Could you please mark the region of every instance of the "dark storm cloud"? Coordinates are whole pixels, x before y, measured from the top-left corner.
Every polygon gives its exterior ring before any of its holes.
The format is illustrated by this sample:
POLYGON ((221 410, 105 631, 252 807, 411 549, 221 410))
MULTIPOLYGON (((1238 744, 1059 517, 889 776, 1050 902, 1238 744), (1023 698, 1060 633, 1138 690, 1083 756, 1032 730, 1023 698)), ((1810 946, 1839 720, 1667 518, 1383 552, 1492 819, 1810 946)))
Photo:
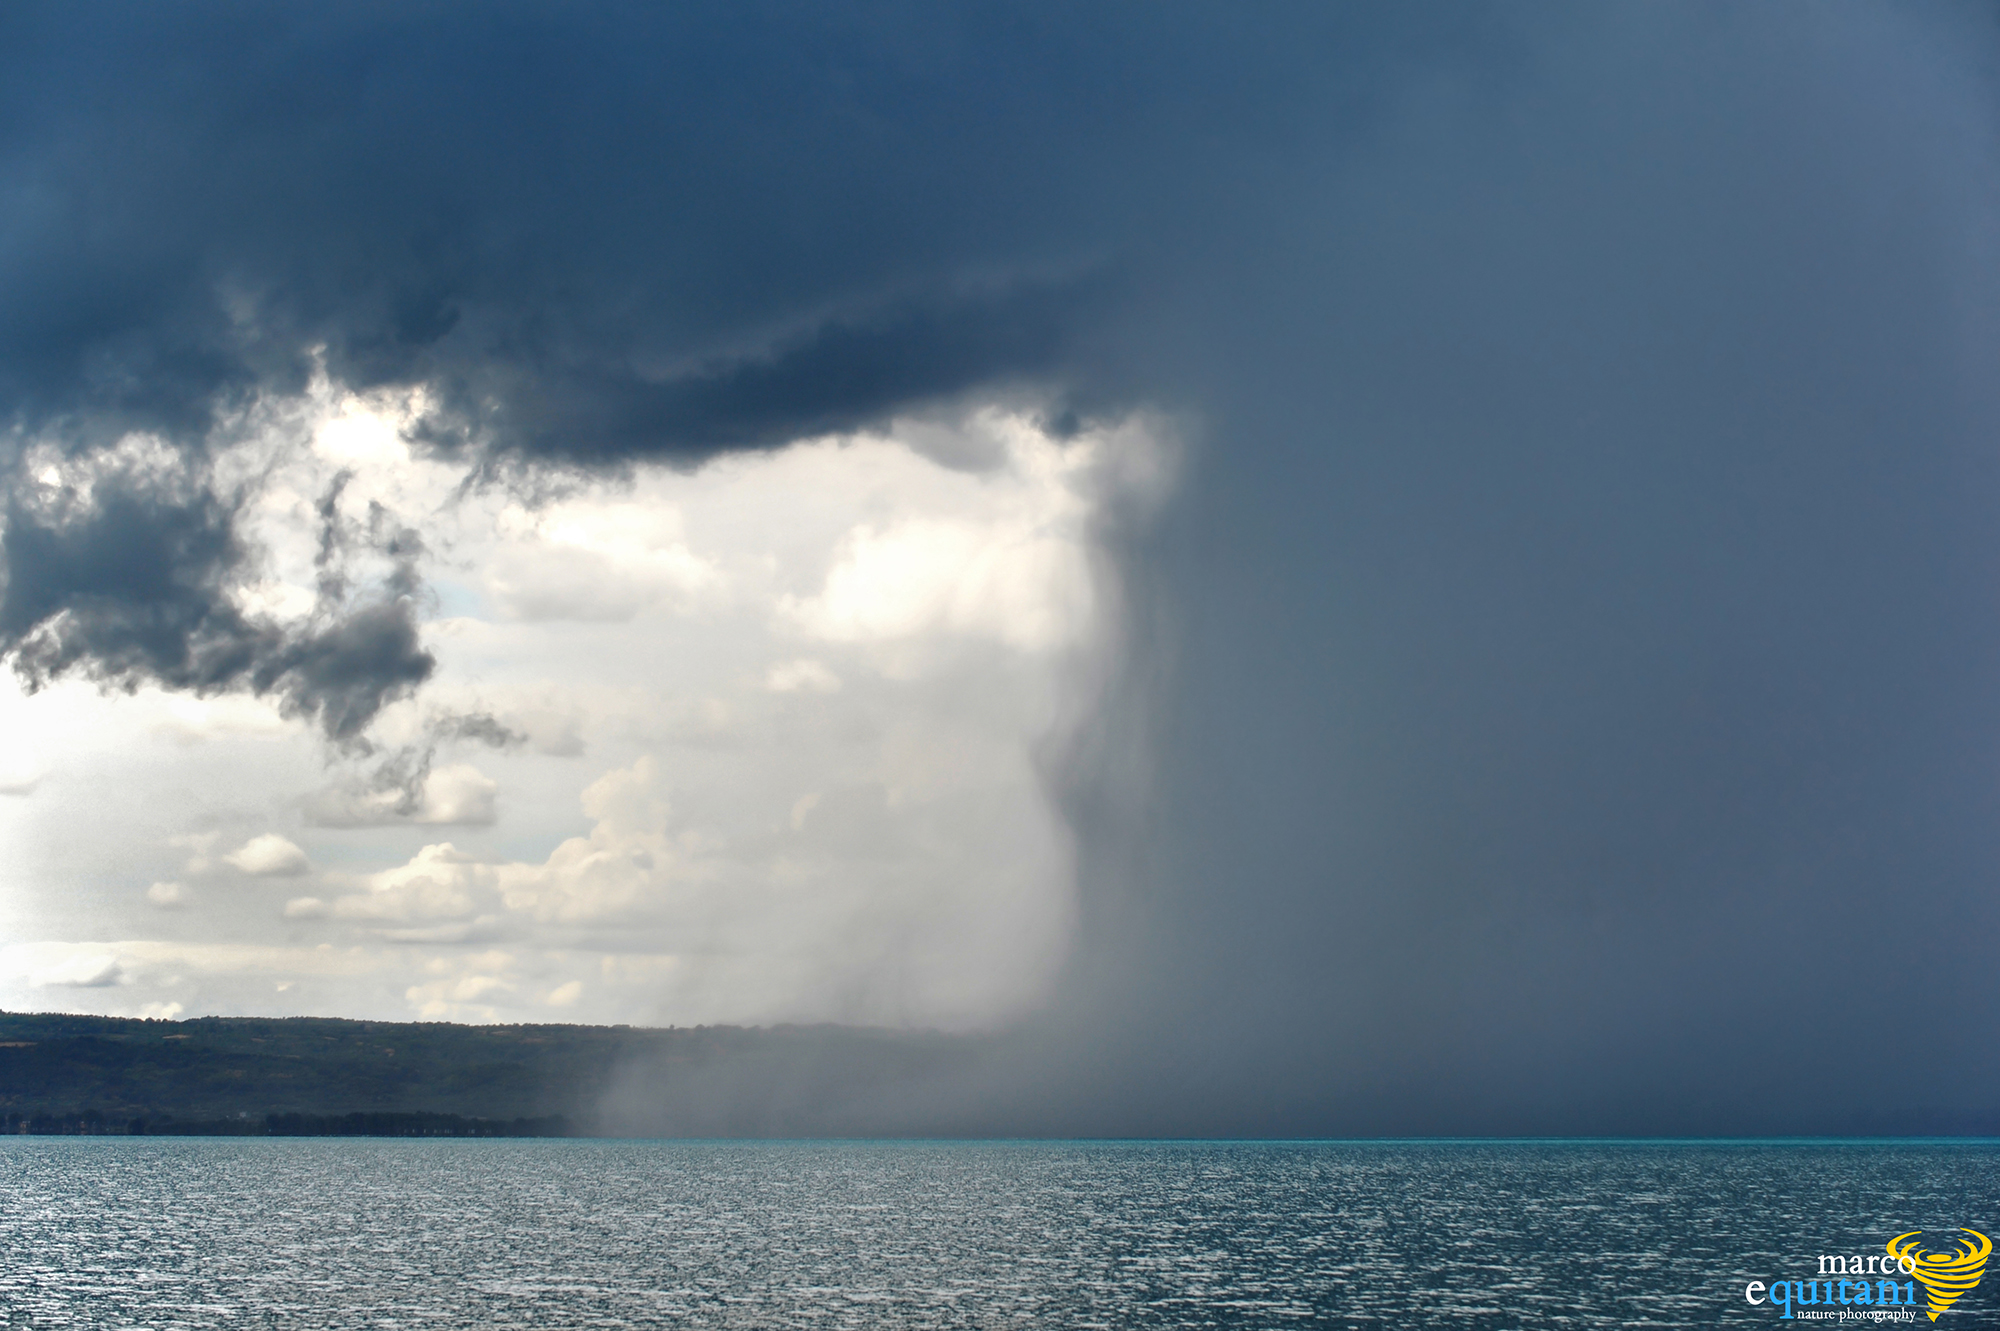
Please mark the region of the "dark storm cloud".
MULTIPOLYGON (((531 386, 511 382, 489 400, 499 404, 482 412, 467 405, 481 396, 461 388, 456 419, 513 449, 568 462, 610 462, 651 453, 699 457, 722 449, 768 447, 808 436, 854 430, 928 398, 1045 375, 1059 368, 1066 332, 1087 316, 1104 280, 1018 284, 996 293, 899 301, 886 308, 827 320, 753 355, 726 358, 662 378, 585 366, 542 378, 531 386)), ((448 428, 430 427, 433 434, 449 439, 448 428)))
POLYGON ((230 597, 227 580, 244 558, 230 507, 201 485, 177 495, 127 471, 97 477, 88 503, 50 510, 11 496, 0 541, 7 581, 0 597, 0 646, 28 687, 40 688, 72 670, 127 690, 148 683, 204 695, 236 690, 276 696, 286 713, 313 719, 335 743, 355 744, 381 707, 427 680, 435 663, 419 642, 409 565, 420 547, 407 532, 388 551, 400 561, 388 597, 318 617, 306 627, 289 629, 245 614, 230 597))
MULTIPOLYGON (((17 425, 89 442, 132 428, 197 433, 214 408, 261 389, 304 383, 316 353, 349 385, 427 382, 443 399, 430 430, 538 452, 700 458, 722 447, 769 446, 1013 375, 1047 375, 1104 304, 1104 269, 1164 199, 1154 178, 1176 174, 1203 121, 1198 75, 1218 49, 1248 45, 1266 79, 1275 41, 1216 22, 1127 23, 1132 14, 911 6, 363 6, 339 9, 198 4, 168 12, 138 6, 16 7, 5 21, 6 190, 12 205, 0 331, 0 386, 17 425)), ((1278 77, 1297 83, 1322 72, 1292 57, 1278 77)), ((1243 89, 1232 74, 1208 98, 1243 89)))
MULTIPOLYGON (((1130 303, 1130 256, 1219 101, 1276 78, 1296 90, 1325 71, 1251 25, 1050 9, 863 6, 196 5, 170 9, 123 4, 10 6, 0 21, 0 453, 14 475, 32 442, 88 456, 136 430, 165 438, 195 461, 220 420, 264 394, 299 391, 320 369, 349 388, 424 384, 432 409, 413 436, 534 488, 520 460, 578 467, 649 457, 683 461, 866 425, 925 400, 1023 383, 1097 402, 1122 387, 1108 367, 1086 370, 1108 316, 1130 303), (1188 78, 1234 47, 1252 52, 1248 67, 1207 90, 1188 78)), ((60 562, 36 557, 47 539, 23 525, 10 577, 8 638, 16 668, 37 683, 67 669, 196 689, 275 686, 344 741, 429 672, 406 606, 393 597, 282 646, 223 604, 223 588, 251 556, 234 537, 237 499, 212 493, 181 507, 129 503, 69 529, 60 562), (135 540, 167 563, 120 587, 109 562, 135 540)))
MULTIPOLYGON (((1935 7, 784 6, 72 6, 12 6, 0 21, 0 396, 12 430, 84 453, 138 427, 197 452, 218 411, 325 370, 350 386, 426 383, 437 406, 421 437, 492 463, 680 461, 866 423, 935 398, 1026 385, 1082 418, 1147 403, 1199 420, 1203 439, 1176 507, 1158 528, 1117 537, 1141 636, 1105 732, 1056 775, 1082 837, 1085 927, 1073 984, 1053 1017, 1005 1045, 982 1123, 1103 1131, 1845 1131, 1989 1124, 2000 1081, 1965 1041, 2000 1018, 2000 660, 1994 207, 1994 29, 1988 10, 1935 7)), ((227 501, 186 496, 58 532, 10 509, 5 624, 22 667, 209 688, 295 678, 335 734, 359 725, 421 659, 404 601, 381 603, 323 668, 257 650, 214 590, 240 553, 227 501)))

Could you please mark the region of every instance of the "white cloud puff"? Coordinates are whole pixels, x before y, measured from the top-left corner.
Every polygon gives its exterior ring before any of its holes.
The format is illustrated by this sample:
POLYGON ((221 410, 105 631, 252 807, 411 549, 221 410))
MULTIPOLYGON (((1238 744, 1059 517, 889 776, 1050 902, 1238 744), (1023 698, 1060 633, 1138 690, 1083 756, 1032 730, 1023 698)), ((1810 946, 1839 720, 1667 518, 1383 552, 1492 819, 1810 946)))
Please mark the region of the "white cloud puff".
POLYGON ((521 620, 624 621, 654 603, 684 604, 718 588, 723 580, 717 566, 688 549, 678 509, 670 505, 585 495, 535 511, 516 505, 500 514, 499 529, 509 538, 486 570, 487 587, 505 614, 521 620))
POLYGON ((253 838, 237 849, 223 857, 224 862, 243 873, 261 877, 292 877, 304 875, 310 871, 311 866, 304 850, 280 834, 268 833, 253 838))
POLYGON ((403 998, 421 1020, 489 1022, 499 1019, 500 1007, 516 998, 526 981, 516 956, 498 949, 455 958, 434 958, 424 967, 429 977, 406 988, 403 998))
POLYGON ((427 825, 491 825, 496 819, 495 803, 499 784, 470 764, 455 764, 432 770, 424 784, 422 800, 414 822, 427 825))
POLYGON ((785 601, 783 611, 809 634, 831 640, 854 642, 895 639, 940 632, 986 638, 1023 651, 1043 652, 1074 644, 1090 624, 1093 606, 1088 553, 1075 535, 1055 534, 1028 521, 974 522, 920 518, 882 529, 864 523, 849 534, 818 596, 785 601))
POLYGON ((176 909, 188 904, 188 895, 184 885, 176 881, 159 881, 150 885, 145 894, 149 903, 158 908, 165 909, 176 909))
POLYGON ((424 847, 406 864, 360 879, 361 891, 340 895, 330 901, 315 897, 295 898, 284 907, 284 917, 296 920, 331 920, 357 926, 376 936, 400 942, 459 943, 496 933, 500 903, 495 866, 479 863, 447 842, 424 847))

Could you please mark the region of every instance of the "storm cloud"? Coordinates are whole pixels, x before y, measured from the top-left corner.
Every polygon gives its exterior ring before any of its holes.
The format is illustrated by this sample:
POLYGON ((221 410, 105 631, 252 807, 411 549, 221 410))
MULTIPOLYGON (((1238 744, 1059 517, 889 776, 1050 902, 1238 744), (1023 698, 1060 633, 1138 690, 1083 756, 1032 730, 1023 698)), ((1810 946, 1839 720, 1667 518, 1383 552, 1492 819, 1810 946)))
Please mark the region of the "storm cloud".
POLYGON ((276 696, 285 712, 313 719, 337 744, 364 744, 363 731, 385 703, 408 693, 429 677, 435 661, 420 645, 413 596, 420 584, 413 566, 422 544, 412 531, 394 532, 383 543, 397 567, 382 595, 343 605, 338 584, 321 614, 295 629, 246 614, 228 594, 227 581, 248 557, 236 533, 234 510, 213 489, 175 474, 167 486, 129 470, 111 470, 93 478, 84 497, 60 485, 19 484, 9 501, 0 545, 7 579, 0 601, 0 647, 29 688, 41 688, 71 670, 127 690, 148 683, 202 695, 235 690, 276 696))
POLYGON ((1145 409, 1180 422, 1196 442, 1175 501, 1158 521, 1106 524, 1135 635, 1095 726, 1046 765, 1081 847, 1081 936, 1068 979, 1040 1023, 1011 1037, 1018 1124, 1086 1131, 1894 1131, 1991 1125, 2000 1082, 1963 1044, 2000 1015, 2000 631, 1995 94, 1991 11, 1957 6, 1035 6, 27 5, 0 19, 0 397, 9 493, 0 640, 23 677, 271 693, 345 742, 430 674, 420 635, 422 535, 391 522, 351 539, 393 570, 378 586, 332 582, 316 619, 279 628, 227 593, 255 554, 240 535, 244 497, 203 470, 233 414, 315 382, 417 393, 410 437, 491 477, 701 461, 984 398, 1028 404, 1059 435, 1145 409), (134 436, 164 441, 159 474, 117 462, 134 436), (37 480, 49 458, 95 477, 87 492, 37 480))

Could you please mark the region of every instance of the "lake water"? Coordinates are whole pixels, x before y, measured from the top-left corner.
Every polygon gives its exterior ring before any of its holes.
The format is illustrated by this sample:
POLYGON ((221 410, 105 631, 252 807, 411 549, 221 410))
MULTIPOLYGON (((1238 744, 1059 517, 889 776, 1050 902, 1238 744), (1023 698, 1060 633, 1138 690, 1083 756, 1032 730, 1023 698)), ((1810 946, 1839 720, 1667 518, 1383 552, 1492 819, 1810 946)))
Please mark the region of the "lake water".
MULTIPOLYGON (((1745 1303, 1746 1282, 1810 1279, 1819 1253, 1880 1254, 1887 1239, 1910 1229, 2000 1225, 2000 1143, 831 1143, 14 1137, 0 1142, 0 1325, 119 1327, 884 1327, 1699 1326, 1777 1322, 1780 1309, 1745 1303)), ((1943 1324, 2000 1325, 2000 1263, 1943 1324)))

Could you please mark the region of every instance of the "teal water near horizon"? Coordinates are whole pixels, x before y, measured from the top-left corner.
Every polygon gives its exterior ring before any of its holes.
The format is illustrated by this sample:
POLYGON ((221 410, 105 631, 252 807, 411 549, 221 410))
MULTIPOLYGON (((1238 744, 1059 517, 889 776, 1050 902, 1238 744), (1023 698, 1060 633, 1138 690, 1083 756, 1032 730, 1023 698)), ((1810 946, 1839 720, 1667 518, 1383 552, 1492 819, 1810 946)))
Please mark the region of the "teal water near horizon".
MULTIPOLYGON (((1779 1322, 1780 1309, 1745 1302, 1747 1282, 1812 1279, 1819 1254, 1871 1255, 1908 1229, 2000 1228, 2000 1141, 808 1142, 10 1137, 0 1143, 0 1325, 109 1328, 852 1327, 1686 1327, 1779 1322)), ((1944 1316, 1943 1325, 2000 1325, 2000 1268, 1944 1316)))

